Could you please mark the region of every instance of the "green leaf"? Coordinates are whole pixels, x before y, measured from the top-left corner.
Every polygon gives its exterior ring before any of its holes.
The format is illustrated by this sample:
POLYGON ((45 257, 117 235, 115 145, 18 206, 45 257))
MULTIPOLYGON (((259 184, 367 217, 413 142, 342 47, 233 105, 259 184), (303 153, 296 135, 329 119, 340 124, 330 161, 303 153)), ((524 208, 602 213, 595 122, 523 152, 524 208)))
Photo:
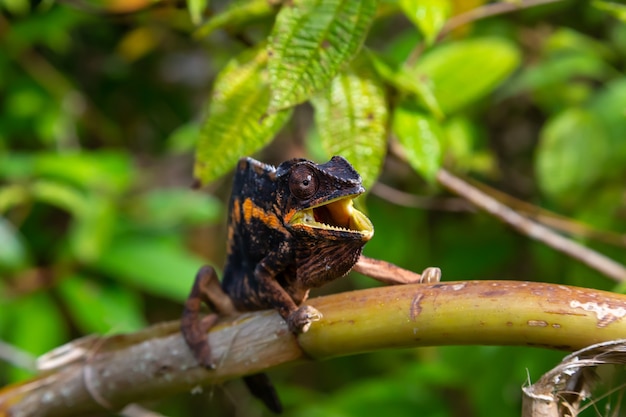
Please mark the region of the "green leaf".
POLYGON ((191 20, 194 25, 197 25, 201 23, 203 14, 208 5, 208 0, 187 0, 187 7, 191 20))
POLYGON ((376 11, 378 0, 295 0, 284 5, 277 16, 268 47, 270 57, 268 66, 272 91, 269 113, 290 107, 307 100, 315 92, 327 86, 339 71, 340 67, 357 53, 365 38, 376 11))
POLYGON ((443 143, 446 150, 446 161, 449 157, 454 163, 455 167, 463 166, 467 167, 474 151, 474 145, 476 141, 475 132, 471 120, 465 117, 457 116, 446 121, 442 127, 444 133, 443 138, 443 143))
POLYGON ((626 78, 622 77, 605 85, 601 91, 595 95, 593 101, 589 104, 589 109, 602 123, 606 130, 609 140, 611 151, 609 156, 612 167, 619 172, 624 172, 626 162, 626 78))
POLYGON ((160 228, 167 228, 184 224, 204 224, 215 223, 222 220, 222 209, 220 201, 215 197, 188 189, 173 188, 153 190, 146 194, 140 196, 133 207, 134 221, 140 224, 148 224, 160 228))
POLYGON ((33 184, 32 191, 34 198, 60 208, 72 214, 73 220, 70 232, 70 243, 73 253, 78 260, 87 263, 94 261, 108 244, 115 224, 116 213, 112 200, 100 194, 96 194, 97 190, 85 193, 66 183, 49 180, 40 180, 33 184))
POLYGON ((203 38, 209 35, 214 31, 220 28, 227 27, 232 30, 237 31, 239 28, 244 27, 252 21, 268 16, 272 13, 273 9, 271 2, 264 0, 252 0, 241 2, 231 2, 230 6, 224 11, 214 16, 205 23, 193 34, 194 38, 199 39, 203 38))
POLYGON ((350 161, 361 175, 366 189, 374 183, 380 172, 386 149, 387 123, 388 113, 384 87, 369 68, 360 66, 359 70, 340 73, 332 82, 328 90, 314 98, 315 117, 323 147, 329 155, 341 155, 350 161))
POLYGON ((434 182, 436 173, 440 168, 442 156, 441 144, 442 133, 441 128, 436 120, 431 116, 418 109, 409 103, 405 102, 394 110, 392 125, 394 132, 398 139, 411 166, 429 182, 434 182))
POLYGON ((405 15, 414 23, 424 36, 428 45, 432 45, 436 39, 439 32, 444 25, 450 13, 451 6, 449 0, 400 0, 399 4, 405 15))
POLYGON ((416 77, 428 77, 433 83, 435 96, 444 113, 448 114, 459 110, 492 92, 503 80, 507 78, 518 65, 520 61, 520 53, 514 44, 499 38, 489 38, 485 37, 460 41, 437 47, 420 59, 412 70, 416 77))
POLYGON ((75 217, 70 232, 70 246, 75 257, 83 263, 88 264, 96 260, 109 243, 116 223, 117 213, 112 201, 100 195, 90 193, 84 202, 84 206, 74 210, 75 217))
POLYGON ((287 110, 268 115, 265 113, 269 102, 270 92, 267 82, 267 73, 265 67, 268 58, 264 49, 253 51, 247 51, 229 62, 216 79, 208 114, 203 124, 197 148, 194 170, 195 177, 203 185, 228 172, 241 157, 255 152, 268 143, 290 117, 291 112, 287 110))
POLYGON ((609 153, 608 139, 602 125, 593 113, 577 108, 573 108, 565 111, 548 121, 542 130, 536 157, 535 166, 539 185, 544 192, 553 198, 569 200, 585 192, 601 174, 609 153))
POLYGON ((62 154, 45 153, 36 156, 35 163, 35 175, 64 180, 69 183, 77 185, 84 189, 119 193, 125 191, 129 185, 134 173, 131 160, 127 153, 113 151, 101 151, 97 152, 86 152, 62 154))
POLYGON ((88 197, 74 186, 62 182, 51 180, 43 179, 33 183, 30 191, 36 200, 44 202, 59 208, 73 214, 73 215, 78 216, 87 210, 89 205, 88 201, 88 197))
POLYGON ((190 152, 195 146, 200 135, 200 124, 194 120, 178 127, 167 137, 167 148, 170 153, 179 154, 190 152))
POLYGON ((434 94, 432 84, 428 78, 417 76, 404 68, 393 68, 383 60, 372 52, 368 51, 368 55, 378 75, 397 89, 402 92, 414 95, 417 103, 423 106, 434 116, 439 119, 443 119, 444 115, 434 94))
POLYGON ((614 17, 626 23, 626 5, 618 3, 598 0, 594 0, 592 3, 592 6, 598 9, 606 12, 610 14, 614 17))
MULTIPOLYGON (((40 355, 67 341, 67 329, 60 311, 50 295, 44 292, 38 292, 21 298, 2 306, 2 314, 11 316, 10 325, 3 332, 7 342, 34 355, 40 355)), ((15 380, 24 378, 30 374, 20 369, 12 369, 10 379, 15 380)))
POLYGON ((137 295, 127 289, 114 284, 104 285, 82 276, 75 275, 61 280, 58 286, 58 291, 74 321, 84 334, 92 333, 105 334, 114 332, 121 333, 136 331, 146 326, 146 322, 143 316, 141 301, 137 295))
POLYGON ((187 297, 197 271, 204 262, 185 251, 179 242, 171 242, 159 237, 130 237, 116 239, 101 256, 96 265, 97 268, 123 283, 135 286, 155 295, 182 302, 187 297))
POLYGON ((13 272, 25 267, 28 263, 29 257, 22 238, 18 230, 8 221, 4 217, 0 217, 0 276, 13 272))

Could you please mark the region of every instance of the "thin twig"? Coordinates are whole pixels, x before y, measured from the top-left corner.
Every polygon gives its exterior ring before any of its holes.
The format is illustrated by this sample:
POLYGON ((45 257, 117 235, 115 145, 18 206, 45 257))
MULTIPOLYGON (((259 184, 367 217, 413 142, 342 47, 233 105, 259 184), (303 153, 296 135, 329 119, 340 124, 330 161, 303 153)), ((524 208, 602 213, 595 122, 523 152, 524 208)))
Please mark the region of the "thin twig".
POLYGON ((481 6, 455 16, 451 17, 446 23, 439 34, 439 38, 442 38, 452 31, 462 26, 478 20, 509 13, 532 7, 558 2, 563 0, 528 0, 524 1, 502 1, 481 6))
POLYGON ((36 358, 30 354, 14 346, 4 342, 0 340, 0 360, 6 361, 14 366, 31 371, 36 370, 36 358))
POLYGON ((596 229, 588 225, 559 214, 555 213, 502 192, 472 178, 461 176, 464 181, 488 194, 503 204, 512 208, 516 211, 523 214, 529 218, 553 229, 561 231, 568 234, 591 239, 608 244, 617 246, 626 247, 626 235, 602 230, 596 229))
POLYGON ((383 183, 376 182, 371 189, 371 193, 393 204, 406 207, 453 212, 462 212, 475 211, 474 206, 469 204, 466 200, 459 198, 448 198, 422 197, 393 188, 383 183))
POLYGON ((615 261, 589 248, 583 246, 558 234, 550 229, 536 222, 521 215, 498 201, 489 195, 472 186, 444 169, 440 169, 437 175, 438 182, 456 194, 462 196, 474 204, 500 219, 522 233, 576 259, 590 267, 617 281, 626 281, 626 267, 615 261))

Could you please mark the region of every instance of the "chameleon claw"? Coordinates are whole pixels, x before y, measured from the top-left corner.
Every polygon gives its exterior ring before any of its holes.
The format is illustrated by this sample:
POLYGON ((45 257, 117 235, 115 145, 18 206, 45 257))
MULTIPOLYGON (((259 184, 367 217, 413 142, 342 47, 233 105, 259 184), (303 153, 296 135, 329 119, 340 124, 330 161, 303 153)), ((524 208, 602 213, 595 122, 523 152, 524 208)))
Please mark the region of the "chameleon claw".
POLYGON ((421 283, 435 283, 440 282, 442 274, 440 268, 436 267, 428 267, 422 272, 421 277, 421 283))
POLYGON ((290 314, 287 321, 290 331, 296 334, 303 333, 307 332, 314 321, 319 321, 323 316, 318 310, 311 306, 306 305, 301 307, 297 310, 290 314))

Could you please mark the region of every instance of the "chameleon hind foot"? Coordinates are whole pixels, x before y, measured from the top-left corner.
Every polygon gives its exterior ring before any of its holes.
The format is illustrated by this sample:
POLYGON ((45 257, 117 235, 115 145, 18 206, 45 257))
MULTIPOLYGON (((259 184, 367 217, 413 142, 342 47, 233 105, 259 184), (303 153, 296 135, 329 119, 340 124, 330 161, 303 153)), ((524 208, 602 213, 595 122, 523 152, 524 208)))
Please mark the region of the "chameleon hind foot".
POLYGON ((305 305, 290 314, 287 319, 287 323, 290 331, 296 334, 303 333, 307 332, 314 321, 318 321, 322 318, 322 314, 318 310, 311 306, 305 305))

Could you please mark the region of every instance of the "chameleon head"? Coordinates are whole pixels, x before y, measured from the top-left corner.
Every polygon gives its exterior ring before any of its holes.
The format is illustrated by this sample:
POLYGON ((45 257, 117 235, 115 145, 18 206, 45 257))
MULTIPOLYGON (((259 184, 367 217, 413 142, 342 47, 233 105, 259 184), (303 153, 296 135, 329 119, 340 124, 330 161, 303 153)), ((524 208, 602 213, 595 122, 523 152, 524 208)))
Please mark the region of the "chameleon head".
POLYGON ((360 176, 346 160, 339 156, 334 156, 329 162, 319 165, 307 160, 302 159, 289 161, 279 166, 277 174, 283 177, 285 182, 284 193, 288 195, 285 222, 294 232, 315 235, 327 240, 358 240, 364 243, 373 237, 373 225, 367 216, 354 207, 353 199, 365 191, 362 185, 360 176))

